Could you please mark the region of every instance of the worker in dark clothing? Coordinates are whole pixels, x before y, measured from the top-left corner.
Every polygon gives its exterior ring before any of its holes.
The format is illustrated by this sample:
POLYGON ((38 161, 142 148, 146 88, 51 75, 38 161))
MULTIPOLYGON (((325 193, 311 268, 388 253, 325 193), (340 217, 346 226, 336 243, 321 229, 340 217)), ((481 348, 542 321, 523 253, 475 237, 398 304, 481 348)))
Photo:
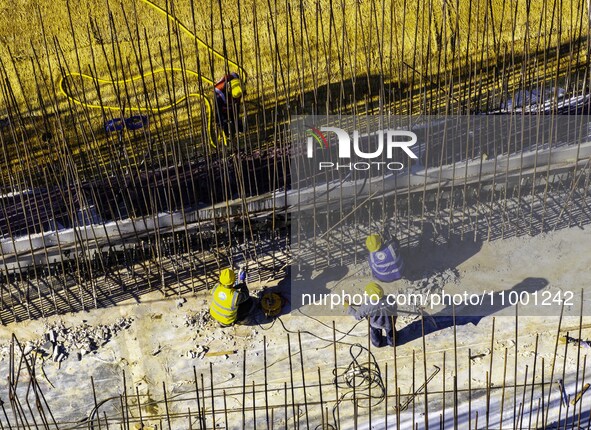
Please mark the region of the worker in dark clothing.
POLYGON ((395 327, 397 306, 392 296, 389 301, 387 296, 384 296, 384 292, 381 286, 374 282, 369 282, 365 288, 365 294, 366 302, 360 306, 355 307, 346 302, 345 305, 349 314, 354 316, 358 320, 365 318, 369 319, 370 331, 370 340, 375 347, 390 346, 395 346, 395 336, 396 332, 395 327))
POLYGON ((243 95, 243 84, 238 74, 233 72, 224 76, 216 82, 214 89, 215 91, 215 116, 216 122, 222 129, 227 138, 232 133, 243 131, 243 125, 239 113, 240 101, 243 95))
POLYGON ((383 282, 392 282, 401 278, 404 270, 404 263, 400 252, 400 248, 397 238, 392 239, 388 244, 383 244, 380 235, 372 234, 366 238, 366 246, 369 252, 369 264, 374 278, 383 282))
POLYGON ((220 273, 219 284, 212 290, 212 300, 209 311, 211 316, 223 326, 230 326, 242 320, 248 316, 253 306, 253 300, 249 293, 246 283, 245 272, 241 272, 239 279, 239 283, 236 283, 236 276, 233 270, 229 269, 223 269, 220 273))

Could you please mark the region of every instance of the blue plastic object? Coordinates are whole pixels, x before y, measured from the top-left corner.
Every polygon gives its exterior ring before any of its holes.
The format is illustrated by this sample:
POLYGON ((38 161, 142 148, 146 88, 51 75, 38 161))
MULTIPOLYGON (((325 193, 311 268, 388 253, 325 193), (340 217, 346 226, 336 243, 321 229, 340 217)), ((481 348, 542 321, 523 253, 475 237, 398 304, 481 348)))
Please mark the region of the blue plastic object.
POLYGON ((148 124, 148 117, 143 115, 136 115, 125 119, 125 126, 130 130, 137 130, 147 126, 148 124))
POLYGON ((121 131, 124 127, 125 126, 124 121, 122 118, 114 118, 114 119, 106 121, 105 124, 105 129, 108 133, 109 132, 121 131))

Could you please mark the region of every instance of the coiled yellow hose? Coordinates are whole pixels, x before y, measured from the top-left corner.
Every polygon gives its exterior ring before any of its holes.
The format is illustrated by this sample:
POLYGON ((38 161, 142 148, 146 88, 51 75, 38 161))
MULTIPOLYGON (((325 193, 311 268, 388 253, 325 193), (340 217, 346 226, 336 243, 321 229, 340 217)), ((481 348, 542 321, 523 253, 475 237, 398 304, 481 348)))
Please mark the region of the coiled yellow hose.
MULTIPOLYGON (((161 68, 150 72, 136 75, 127 79, 115 80, 97 78, 83 73, 69 73, 60 77, 59 84, 59 91, 72 102, 79 105, 95 109, 103 109, 113 111, 120 111, 120 106, 106 106, 84 102, 70 95, 64 87, 65 79, 77 77, 91 80, 97 83, 106 83, 115 85, 129 83, 147 77, 161 73, 165 73, 184 72, 191 76, 194 76, 206 83, 213 86, 214 81, 201 75, 193 70, 177 68, 161 68)), ((240 65, 233 61, 228 59, 208 45, 193 33, 174 16, 170 14, 164 9, 149 0, 138 0, 154 9, 167 17, 167 19, 179 26, 181 30, 196 41, 201 46, 208 50, 213 56, 223 60, 238 70, 242 79, 246 81, 246 72, 240 65)), ((210 101, 205 95, 197 93, 189 93, 187 96, 183 97, 168 105, 162 107, 152 108, 133 107, 127 108, 133 112, 140 112, 161 113, 171 109, 188 98, 193 97, 198 98, 204 102, 206 108, 207 122, 207 129, 210 144, 214 147, 216 147, 211 129, 212 115, 212 106, 210 101)), ((226 138, 224 133, 220 133, 224 144, 226 144, 226 138)))

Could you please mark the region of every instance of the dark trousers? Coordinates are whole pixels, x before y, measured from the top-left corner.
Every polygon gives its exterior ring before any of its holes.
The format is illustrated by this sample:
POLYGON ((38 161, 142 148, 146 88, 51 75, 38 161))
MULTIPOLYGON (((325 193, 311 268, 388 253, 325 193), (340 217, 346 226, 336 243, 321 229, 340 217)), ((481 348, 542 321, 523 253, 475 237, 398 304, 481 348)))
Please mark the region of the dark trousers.
POLYGON ((395 325, 396 317, 392 317, 392 321, 389 317, 381 317, 374 320, 370 320, 370 339, 372 343, 375 347, 390 346, 394 346, 395 342, 395 335, 396 331, 394 325, 395 325), (383 332, 385 332, 385 337, 383 333, 383 332))
POLYGON ((231 137, 231 134, 235 134, 237 128, 238 132, 243 132, 243 124, 238 111, 239 105, 228 104, 222 100, 218 95, 214 101, 215 119, 216 123, 221 127, 226 137, 231 137))
POLYGON ((236 322, 237 323, 247 318, 251 312, 252 307, 253 309, 254 302, 253 298, 249 296, 249 298, 245 301, 239 304, 238 306, 236 322))

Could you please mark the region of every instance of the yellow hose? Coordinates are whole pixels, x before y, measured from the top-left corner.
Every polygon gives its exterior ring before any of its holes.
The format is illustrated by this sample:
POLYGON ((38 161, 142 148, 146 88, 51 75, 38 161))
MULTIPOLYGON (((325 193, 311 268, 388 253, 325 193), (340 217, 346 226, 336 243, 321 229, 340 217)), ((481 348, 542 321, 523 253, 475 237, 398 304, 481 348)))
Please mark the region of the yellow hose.
MULTIPOLYGON (((139 74, 127 79, 119 80, 113 80, 97 78, 83 73, 71 73, 61 76, 59 82, 59 89, 62 94, 74 103, 89 108, 116 111, 120 110, 120 106, 106 106, 88 103, 83 102, 71 96, 64 88, 64 82, 67 78, 74 77, 78 77, 91 80, 98 83, 123 84, 161 73, 185 72, 189 75, 194 76, 206 83, 210 85, 214 85, 214 81, 201 75, 193 70, 177 68, 163 68, 140 75, 139 74)), ((235 62, 226 58, 221 54, 209 46, 192 32, 175 17, 167 12, 166 10, 148 0, 137 0, 153 8, 166 16, 168 20, 178 25, 180 29, 195 40, 198 44, 206 49, 214 56, 227 62, 238 70, 243 80, 247 77, 245 70, 235 62)), ((128 109, 133 112, 141 112, 160 113, 169 110, 190 97, 196 97, 201 99, 204 103, 206 108, 207 122, 207 131, 209 135, 210 144, 214 147, 216 146, 212 136, 211 128, 212 116, 212 108, 210 100, 202 94, 195 93, 191 93, 175 102, 165 106, 156 108, 150 108, 132 107, 128 109)), ((226 144, 226 138, 223 132, 221 134, 224 144, 226 144)))

